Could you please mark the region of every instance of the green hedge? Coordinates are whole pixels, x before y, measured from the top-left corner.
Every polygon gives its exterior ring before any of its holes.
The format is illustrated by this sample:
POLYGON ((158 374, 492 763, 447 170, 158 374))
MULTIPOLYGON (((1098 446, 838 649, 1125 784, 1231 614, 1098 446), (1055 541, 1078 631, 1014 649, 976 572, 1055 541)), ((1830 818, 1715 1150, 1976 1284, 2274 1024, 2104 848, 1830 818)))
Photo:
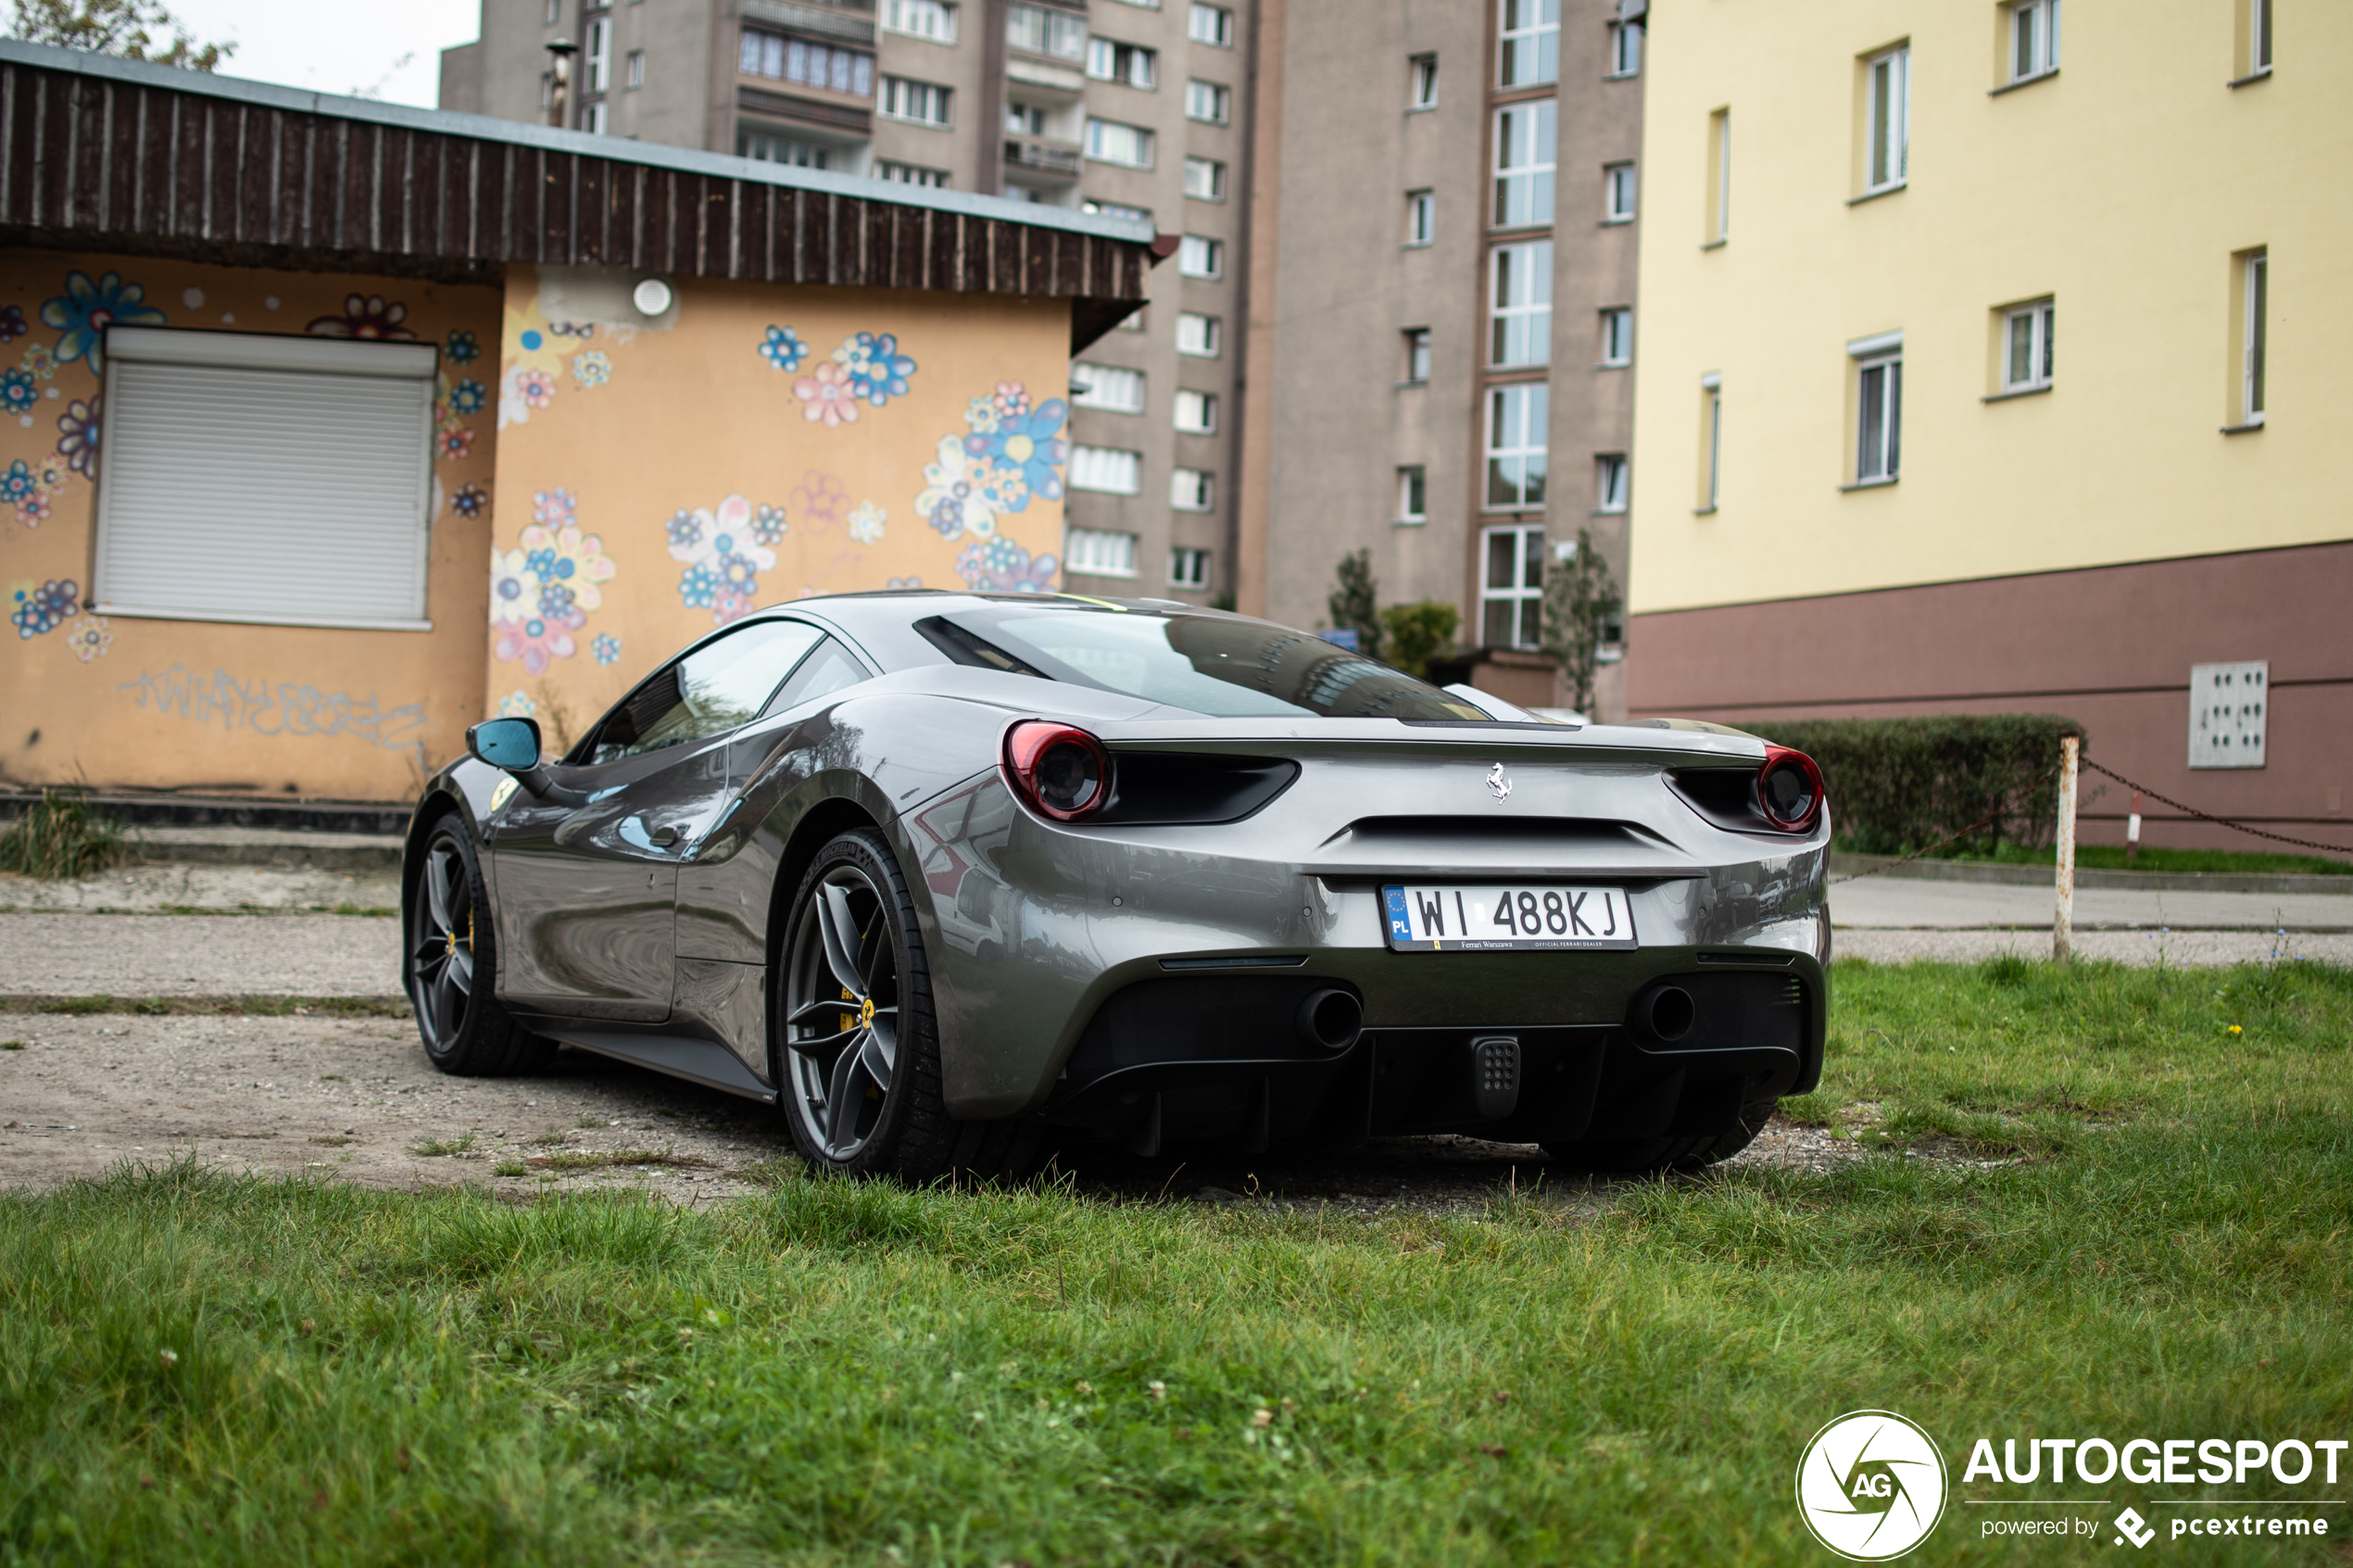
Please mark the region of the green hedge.
POLYGON ((1872 854, 1906 853, 1953 835, 1992 814, 1994 821, 1948 851, 1987 853, 2004 842, 2040 846, 2054 836, 2057 807, 2057 782, 2044 777, 2057 766, 2062 736, 2087 734, 2081 723, 2064 717, 2040 714, 1996 714, 1883 719, 1736 721, 1741 727, 1811 756, 1823 770, 1835 833, 1843 847, 1872 854))

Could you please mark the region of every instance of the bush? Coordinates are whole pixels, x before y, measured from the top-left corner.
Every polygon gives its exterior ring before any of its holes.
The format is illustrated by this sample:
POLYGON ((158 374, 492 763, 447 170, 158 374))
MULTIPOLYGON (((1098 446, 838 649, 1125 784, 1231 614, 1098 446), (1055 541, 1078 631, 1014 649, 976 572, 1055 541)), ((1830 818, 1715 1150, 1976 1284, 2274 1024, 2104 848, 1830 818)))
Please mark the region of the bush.
POLYGON ((40 798, 0 831, 0 870, 44 879, 72 879, 120 866, 130 857, 127 839, 120 824, 97 812, 79 789, 44 789, 40 798))
POLYGON ((2056 715, 2000 714, 1856 720, 1755 721, 1740 726, 1812 757, 1823 771, 1834 826, 1843 846, 1869 854, 1905 854, 1960 834, 1989 816, 1992 820, 1953 846, 1956 850, 1989 855, 2004 841, 2034 846, 2050 840, 2056 827, 2057 788, 2049 774, 2058 765, 2061 737, 2087 734, 2078 721, 2056 715))
POLYGON ((1458 608, 1449 602, 1428 600, 1417 603, 1382 607, 1378 612, 1383 629, 1383 650, 1386 660, 1393 667, 1418 679, 1428 679, 1430 659, 1451 647, 1461 618, 1458 608))

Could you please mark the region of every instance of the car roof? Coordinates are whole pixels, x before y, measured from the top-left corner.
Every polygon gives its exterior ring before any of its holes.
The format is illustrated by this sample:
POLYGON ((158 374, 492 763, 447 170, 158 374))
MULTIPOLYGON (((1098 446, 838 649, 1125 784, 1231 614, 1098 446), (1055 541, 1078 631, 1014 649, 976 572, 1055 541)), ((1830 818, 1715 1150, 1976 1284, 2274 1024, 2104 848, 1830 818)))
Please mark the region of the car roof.
POLYGON ((860 645, 887 669, 898 670, 948 662, 944 655, 912 628, 918 621, 960 610, 1003 608, 1098 614, 1121 612, 1164 616, 1182 614, 1226 619, 1248 619, 1173 600, 1144 598, 1116 598, 1064 594, 981 594, 953 590, 900 588, 812 596, 765 608, 756 614, 762 617, 788 617, 799 613, 830 624, 860 645))

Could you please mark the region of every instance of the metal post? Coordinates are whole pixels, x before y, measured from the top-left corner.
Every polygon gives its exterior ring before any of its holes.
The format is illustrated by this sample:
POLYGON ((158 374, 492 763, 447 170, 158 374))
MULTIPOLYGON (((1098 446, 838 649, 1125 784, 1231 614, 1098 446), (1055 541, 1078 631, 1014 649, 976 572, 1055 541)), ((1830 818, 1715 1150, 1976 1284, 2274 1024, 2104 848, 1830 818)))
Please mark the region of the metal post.
POLYGON ((2128 815, 2126 869, 2133 869, 2141 839, 2142 824, 2143 792, 2137 790, 2133 794, 2131 809, 2128 815))
POLYGON ((2053 948, 2054 963, 2063 965, 2069 961, 2071 951, 2072 902, 2074 890, 2077 788, 2080 737, 2073 735, 2062 736, 2057 804, 2056 901, 2053 948))

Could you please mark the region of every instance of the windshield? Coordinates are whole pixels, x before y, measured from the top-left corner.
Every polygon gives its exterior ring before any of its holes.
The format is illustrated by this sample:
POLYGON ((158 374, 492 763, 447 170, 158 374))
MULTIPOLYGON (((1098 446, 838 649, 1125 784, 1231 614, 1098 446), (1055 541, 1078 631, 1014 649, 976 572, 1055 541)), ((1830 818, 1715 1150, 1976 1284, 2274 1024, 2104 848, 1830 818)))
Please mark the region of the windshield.
POLYGON ((917 629, 957 662, 1074 682, 1214 717, 1383 717, 1405 720, 1486 721, 1490 716, 1422 682, 1307 633, 1242 618, 1042 605, 970 609, 921 623, 917 629))

